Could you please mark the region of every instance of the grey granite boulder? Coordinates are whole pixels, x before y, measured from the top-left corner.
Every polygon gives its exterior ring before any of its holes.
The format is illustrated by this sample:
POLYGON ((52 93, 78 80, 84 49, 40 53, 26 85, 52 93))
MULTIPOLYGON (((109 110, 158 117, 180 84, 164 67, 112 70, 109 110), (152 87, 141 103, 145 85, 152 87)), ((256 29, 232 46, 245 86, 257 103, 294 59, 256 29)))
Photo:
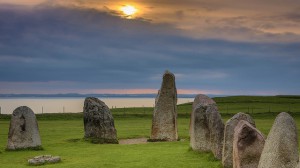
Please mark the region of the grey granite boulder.
POLYGON ((200 105, 194 109, 191 116, 190 127, 190 145, 192 149, 196 151, 200 151, 207 152, 211 150, 210 143, 210 131, 206 113, 207 107, 208 106, 202 106, 200 105))
POLYGON ((198 94, 195 98, 193 105, 193 110, 191 114, 190 125, 190 145, 193 150, 206 152, 208 151, 212 151, 214 155, 217 159, 221 159, 222 155, 222 150, 224 125, 215 102, 215 101, 205 95, 198 94))
POLYGON ((210 131, 208 127, 208 123, 206 113, 207 107, 212 104, 216 104, 214 100, 205 95, 201 94, 198 94, 195 98, 193 104, 193 108, 190 119, 190 130, 189 128, 190 136, 190 145, 193 150, 206 152, 211 150, 210 145, 210 131))
POLYGON ((259 168, 295 168, 299 162, 298 145, 298 139, 296 123, 293 119, 288 113, 282 112, 276 118, 266 140, 265 145, 263 149, 259 163, 259 168))
POLYGON ((163 79, 162 84, 155 101, 155 108, 153 112, 152 125, 151 135, 149 141, 175 141, 178 139, 177 126, 177 91, 175 81, 175 75, 168 71, 166 71, 163 76, 163 79))
POLYGON ((93 97, 89 97, 85 99, 84 106, 83 114, 84 116, 84 129, 85 133, 84 138, 90 140, 94 143, 118 143, 117 136, 117 132, 115 128, 114 121, 113 117, 108 107, 105 103, 98 99, 93 97))
POLYGON ((216 104, 216 102, 214 100, 207 96, 203 94, 198 94, 194 99, 193 105, 193 109, 194 109, 200 104, 203 106, 211 105, 212 104, 216 104))
POLYGON ((217 159, 221 160, 222 158, 223 139, 224 137, 224 124, 221 117, 220 113, 218 111, 217 105, 215 104, 211 104, 213 105, 208 106, 207 111, 206 109, 207 118, 209 126, 210 134, 210 146, 211 150, 215 157, 217 159))
POLYGON ((38 125, 35 114, 34 113, 29 107, 25 106, 22 106, 15 109, 12 114, 10 124, 9 131, 8 135, 7 150, 31 149, 41 149, 41 140, 40 138, 38 125))
POLYGON ((233 168, 257 168, 260 158, 264 146, 265 140, 263 134, 246 121, 241 119, 235 128, 234 134, 233 147, 233 168))
POLYGON ((233 166, 233 148, 234 130, 235 128, 239 122, 239 121, 244 120, 248 122, 254 127, 255 127, 255 123, 253 119, 252 119, 250 115, 241 112, 236 114, 233 117, 227 121, 225 125, 224 134, 223 148, 222 155, 222 164, 224 168, 232 168, 233 166))

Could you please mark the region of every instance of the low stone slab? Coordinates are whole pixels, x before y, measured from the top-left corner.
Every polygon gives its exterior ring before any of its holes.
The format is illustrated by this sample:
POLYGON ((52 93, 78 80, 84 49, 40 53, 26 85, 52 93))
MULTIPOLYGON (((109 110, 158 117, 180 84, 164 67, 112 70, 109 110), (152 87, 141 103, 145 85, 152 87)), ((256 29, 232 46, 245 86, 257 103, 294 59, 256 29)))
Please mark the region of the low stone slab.
POLYGON ((233 168, 257 168, 260 158, 264 146, 265 140, 263 134, 246 121, 242 120, 237 124, 237 125, 234 132, 233 151, 233 168))
POLYGON ((44 155, 40 155, 42 156, 37 156, 33 158, 28 160, 29 165, 33 165, 34 166, 46 164, 48 163, 51 164, 57 163, 61 161, 61 158, 58 156, 44 155))
POLYGON ((239 122, 239 121, 244 120, 248 122, 254 127, 255 127, 255 123, 251 116, 247 114, 241 112, 236 114, 233 117, 227 121, 225 126, 224 133, 224 138, 222 156, 222 164, 224 168, 232 168, 233 166, 233 148, 234 130, 235 128, 239 122))
POLYGON ((295 168, 299 162, 298 145, 298 140, 297 129, 296 124, 294 120, 288 113, 282 112, 277 116, 271 129, 266 140, 264 148, 262 152, 258 167, 259 168, 295 168))

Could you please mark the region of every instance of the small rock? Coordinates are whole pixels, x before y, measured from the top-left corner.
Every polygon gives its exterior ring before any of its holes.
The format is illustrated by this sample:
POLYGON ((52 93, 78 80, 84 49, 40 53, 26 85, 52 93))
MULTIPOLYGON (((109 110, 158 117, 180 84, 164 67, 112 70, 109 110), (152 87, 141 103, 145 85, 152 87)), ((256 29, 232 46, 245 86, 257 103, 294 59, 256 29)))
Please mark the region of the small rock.
POLYGON ((61 158, 58 156, 44 155, 40 155, 42 156, 37 156, 33 158, 28 160, 29 165, 41 165, 45 164, 50 163, 52 164, 57 163, 61 161, 61 158))

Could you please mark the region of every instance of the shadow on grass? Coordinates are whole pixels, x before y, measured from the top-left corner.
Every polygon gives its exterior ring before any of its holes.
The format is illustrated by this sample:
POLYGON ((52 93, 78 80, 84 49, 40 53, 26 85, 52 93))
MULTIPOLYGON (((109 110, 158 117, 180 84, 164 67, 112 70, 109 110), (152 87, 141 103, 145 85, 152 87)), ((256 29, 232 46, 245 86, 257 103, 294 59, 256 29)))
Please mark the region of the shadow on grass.
POLYGON ((45 149, 41 146, 37 146, 35 147, 21 148, 14 149, 10 149, 6 148, 5 150, 9 152, 20 151, 41 151, 45 149))

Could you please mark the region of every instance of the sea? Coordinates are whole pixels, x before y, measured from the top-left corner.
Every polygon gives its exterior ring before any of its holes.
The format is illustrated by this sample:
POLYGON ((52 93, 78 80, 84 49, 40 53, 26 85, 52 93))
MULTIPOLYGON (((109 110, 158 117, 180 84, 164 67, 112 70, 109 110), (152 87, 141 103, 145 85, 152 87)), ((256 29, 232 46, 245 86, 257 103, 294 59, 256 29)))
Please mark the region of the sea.
MULTIPOLYGON (((36 114, 45 113, 74 113, 83 112, 84 98, 76 97, 72 98, 68 97, 69 98, 60 98, 62 97, 55 98, 51 97, 51 98, 44 97, 40 98, 20 98, 0 98, 0 114, 11 114, 17 107, 22 106, 27 106, 31 108, 36 114)), ((155 98, 123 98, 125 97, 120 98, 112 97, 113 98, 105 97, 99 97, 100 100, 106 103, 109 108, 113 108, 136 107, 154 107, 155 102, 155 98)), ((194 98, 178 98, 177 104, 192 102, 194 98)))

